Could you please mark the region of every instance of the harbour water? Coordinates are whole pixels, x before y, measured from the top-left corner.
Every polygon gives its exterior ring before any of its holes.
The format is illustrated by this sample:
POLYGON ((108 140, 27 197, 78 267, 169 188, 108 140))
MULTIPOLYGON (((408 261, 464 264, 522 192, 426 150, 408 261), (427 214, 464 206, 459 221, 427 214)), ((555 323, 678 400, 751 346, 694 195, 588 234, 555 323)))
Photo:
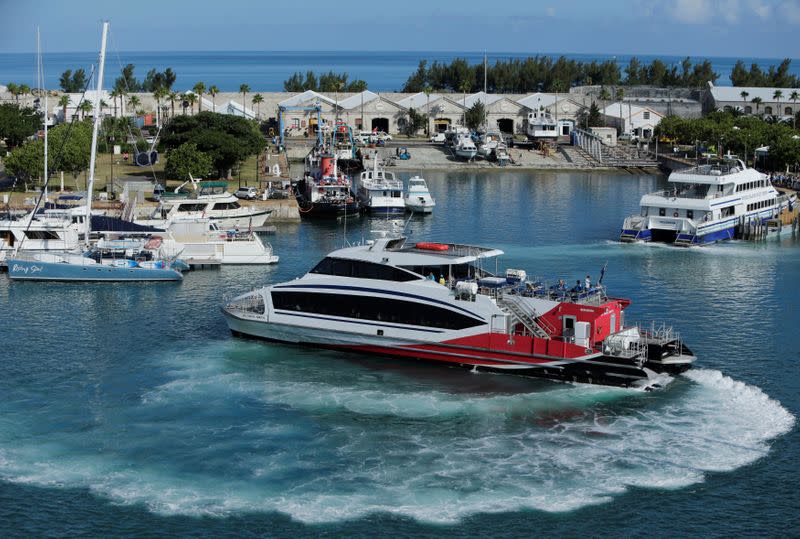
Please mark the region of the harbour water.
POLYGON ((10 283, 0 275, 0 316, 4 333, 0 378, 0 536, 60 535, 357 536, 594 536, 778 536, 796 528, 800 495, 795 478, 800 448, 796 417, 800 412, 797 287, 800 276, 800 242, 792 237, 769 243, 736 242, 695 249, 615 243, 622 217, 637 211, 639 196, 664 184, 663 177, 584 173, 503 172, 426 173, 437 207, 433 215, 408 221, 411 240, 445 240, 497 246, 506 252, 500 263, 548 278, 579 279, 608 263, 605 279, 611 293, 633 299, 627 320, 663 320, 673 323, 699 357, 697 368, 655 392, 558 383, 232 339, 218 308, 223 296, 300 275, 328 251, 389 225, 365 218, 341 223, 282 224, 270 239, 281 260, 276 267, 224 269, 191 273, 178 285, 10 283))
MULTIPOLYGON (((203 81, 207 86, 216 85, 223 92, 236 92, 241 84, 247 83, 253 91, 283 91, 283 81, 296 72, 316 71, 317 75, 331 71, 349 73, 349 80, 364 79, 373 91, 399 91, 422 59, 432 62, 448 63, 457 58, 466 58, 470 63, 478 64, 483 61, 483 52, 381 51, 314 51, 292 52, 270 51, 193 51, 138 52, 117 51, 111 48, 106 71, 116 77, 123 66, 131 63, 136 66, 135 76, 141 81, 151 68, 163 70, 171 66, 177 75, 175 90, 188 91, 197 81, 203 81)), ((46 52, 43 56, 47 88, 57 89, 59 77, 65 70, 81 68, 90 74, 92 64, 97 62, 96 52, 46 52)), ((35 85, 35 57, 33 53, 0 53, 0 84, 12 82, 35 85)), ((616 60, 624 70, 632 55, 555 53, 538 53, 538 54, 555 57, 563 56, 583 62, 616 60)), ((714 70, 720 77, 716 84, 730 86, 729 74, 738 58, 709 57, 714 70)), ((644 64, 658 58, 670 66, 679 66, 684 57, 661 55, 636 55, 644 64)), ((533 56, 537 53, 490 53, 487 58, 490 63, 533 56)), ((772 65, 778 65, 783 58, 742 58, 748 68, 753 62, 766 71, 772 65)), ((794 61, 790 70, 791 74, 800 75, 800 62, 794 61)), ((702 62, 706 57, 696 57, 693 62, 702 62)))

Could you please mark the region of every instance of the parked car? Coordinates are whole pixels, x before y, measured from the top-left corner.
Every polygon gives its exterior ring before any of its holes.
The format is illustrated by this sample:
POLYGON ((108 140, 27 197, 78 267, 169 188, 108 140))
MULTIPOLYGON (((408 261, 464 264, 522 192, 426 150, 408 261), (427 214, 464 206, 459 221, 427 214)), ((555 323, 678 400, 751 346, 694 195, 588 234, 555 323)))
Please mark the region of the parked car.
POLYGON ((440 133, 436 133, 429 138, 430 142, 442 143, 446 141, 446 138, 444 133, 442 132, 438 132, 440 133))
POLYGON ((378 141, 386 142, 392 140, 392 136, 387 133, 380 131, 376 133, 376 134, 378 141))
POLYGON ((244 199, 252 200, 257 198, 257 189, 254 187, 240 187, 234 194, 237 198, 244 199))

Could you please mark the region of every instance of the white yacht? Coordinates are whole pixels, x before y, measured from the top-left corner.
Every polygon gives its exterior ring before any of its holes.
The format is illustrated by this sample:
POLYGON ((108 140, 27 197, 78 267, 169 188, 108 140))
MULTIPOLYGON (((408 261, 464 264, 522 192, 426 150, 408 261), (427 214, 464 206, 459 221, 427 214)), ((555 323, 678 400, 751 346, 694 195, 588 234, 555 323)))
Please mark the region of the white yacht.
POLYGON ((220 229, 217 223, 208 219, 174 221, 169 229, 170 238, 182 246, 181 258, 185 261, 192 262, 217 262, 221 264, 255 265, 260 264, 273 264, 278 262, 279 257, 274 255, 271 245, 262 241, 258 234, 250 230, 231 229, 227 230, 220 229))
POLYGON ((762 222, 776 217, 794 202, 794 196, 781 195, 770 183, 765 175, 747 166, 733 155, 720 159, 709 159, 693 167, 672 172, 669 177, 670 188, 642 196, 640 203, 641 209, 640 214, 625 218, 619 238, 624 242, 648 241, 669 243, 682 246, 700 245, 734 238, 740 228, 755 222, 762 222))
POLYGON ((457 134, 457 140, 454 149, 456 156, 468 160, 474 159, 478 151, 469 134, 457 134))
POLYGON ((536 141, 546 141, 555 142, 558 138, 558 124, 553 118, 551 114, 543 110, 534 110, 528 114, 527 127, 527 135, 529 140, 536 141))
POLYGON ((227 191, 227 183, 222 181, 207 181, 197 182, 192 180, 194 191, 189 193, 182 192, 168 193, 164 194, 155 210, 145 219, 137 219, 137 223, 158 228, 168 228, 172 222, 180 220, 193 220, 207 218, 217 223, 222 228, 237 228, 262 227, 273 210, 250 206, 242 206, 237 198, 227 191))
POLYGON ((357 194, 361 206, 367 211, 373 214, 382 215, 405 213, 405 206, 403 195, 403 182, 395 177, 394 173, 385 171, 377 162, 377 152, 374 159, 373 167, 362 172, 359 178, 357 194))
POLYGON ((431 195, 424 178, 417 176, 413 176, 408 181, 408 189, 405 195, 405 205, 408 210, 417 213, 431 213, 436 204, 435 200, 431 195))
POLYGON ((622 312, 631 301, 607 296, 601 284, 569 291, 528 280, 525 271, 508 269, 504 275, 493 275, 484 268, 495 268, 500 249, 449 243, 408 243, 405 237, 386 237, 365 244, 333 251, 302 277, 249 292, 225 302, 222 310, 232 334, 307 346, 433 362, 449 365, 583 382, 616 385, 652 385, 658 372, 680 373, 691 367, 695 357, 675 332, 666 327, 650 330, 624 324, 622 312))
POLYGON ((478 149, 478 155, 486 159, 490 157, 498 146, 504 144, 502 134, 498 131, 490 131, 481 136, 481 143, 478 149))

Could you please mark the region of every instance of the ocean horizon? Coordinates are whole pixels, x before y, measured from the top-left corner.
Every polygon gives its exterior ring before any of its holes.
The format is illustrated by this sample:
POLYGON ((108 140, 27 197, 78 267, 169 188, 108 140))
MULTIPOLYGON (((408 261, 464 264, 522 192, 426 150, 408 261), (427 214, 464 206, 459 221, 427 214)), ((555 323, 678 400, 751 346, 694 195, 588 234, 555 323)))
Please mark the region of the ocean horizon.
MULTIPOLYGON (((318 74, 329 71, 349 73, 349 80, 364 79, 370 90, 381 92, 397 92, 416 69, 420 60, 449 62, 456 58, 466 58, 472 65, 483 62, 484 53, 473 51, 157 51, 118 51, 110 50, 107 57, 107 85, 117 77, 122 67, 130 63, 136 66, 135 75, 141 81, 152 67, 160 71, 170 67, 177 73, 174 89, 181 91, 189 90, 199 80, 208 86, 215 85, 223 92, 236 92, 241 84, 248 84, 253 92, 274 92, 283 90, 283 82, 295 72, 314 71, 318 74)), ((623 70, 633 56, 646 64, 660 58, 669 66, 678 64, 687 56, 679 55, 619 54, 494 52, 485 54, 489 63, 538 56, 564 57, 584 62, 615 60, 623 70)), ((65 70, 82 68, 89 72, 97 57, 97 51, 44 53, 45 86, 52 89, 59 89, 59 77, 65 70)), ((36 54, 32 53, 0 53, 0 84, 15 83, 35 85, 36 54)), ((781 62, 782 58, 690 56, 693 62, 709 60, 719 77, 715 85, 730 86, 730 72, 737 60, 742 59, 748 68, 753 62, 764 70, 781 62)), ((789 73, 800 76, 800 61, 794 60, 789 73)))

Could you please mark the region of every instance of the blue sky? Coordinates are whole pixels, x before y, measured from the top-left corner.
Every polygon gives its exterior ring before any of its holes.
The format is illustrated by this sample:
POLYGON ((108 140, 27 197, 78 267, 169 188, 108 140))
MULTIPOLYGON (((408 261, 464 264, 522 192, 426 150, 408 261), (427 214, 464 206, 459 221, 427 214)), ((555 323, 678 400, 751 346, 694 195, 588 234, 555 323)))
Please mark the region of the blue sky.
POLYGON ((0 52, 31 52, 35 47, 33 34, 36 24, 41 27, 44 49, 49 52, 95 51, 98 47, 100 19, 108 18, 112 24, 111 46, 118 51, 217 50, 386 50, 547 52, 757 57, 800 57, 800 41, 796 36, 800 23, 800 0, 507 0, 499 2, 464 0, 403 0, 399 2, 339 0, 279 0, 206 2, 202 0, 135 0, 131 2, 88 0, 0 0, 0 52))

